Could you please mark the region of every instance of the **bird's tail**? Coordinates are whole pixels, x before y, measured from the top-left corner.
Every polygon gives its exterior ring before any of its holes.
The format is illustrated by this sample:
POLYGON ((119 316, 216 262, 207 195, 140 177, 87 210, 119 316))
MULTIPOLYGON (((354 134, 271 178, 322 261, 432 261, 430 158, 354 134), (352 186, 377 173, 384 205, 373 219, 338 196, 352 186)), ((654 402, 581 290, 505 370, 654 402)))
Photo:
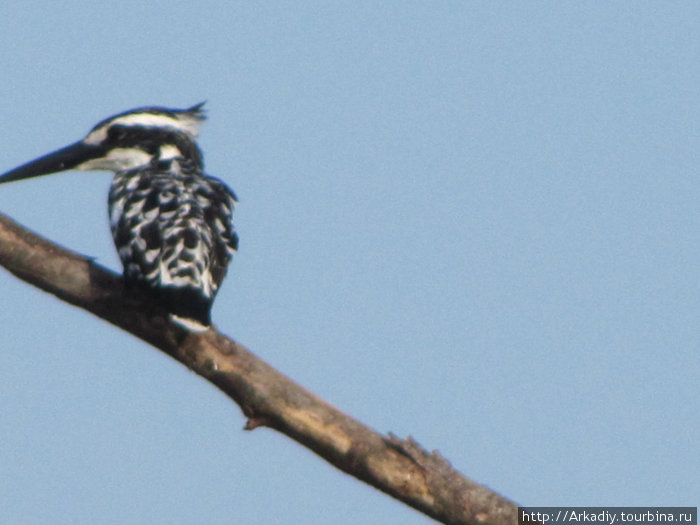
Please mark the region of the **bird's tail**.
POLYGON ((211 318, 210 314, 212 302, 210 298, 205 297, 198 289, 187 287, 169 287, 165 286, 158 290, 159 300, 162 306, 170 313, 172 320, 191 331, 205 331, 211 326, 211 318))

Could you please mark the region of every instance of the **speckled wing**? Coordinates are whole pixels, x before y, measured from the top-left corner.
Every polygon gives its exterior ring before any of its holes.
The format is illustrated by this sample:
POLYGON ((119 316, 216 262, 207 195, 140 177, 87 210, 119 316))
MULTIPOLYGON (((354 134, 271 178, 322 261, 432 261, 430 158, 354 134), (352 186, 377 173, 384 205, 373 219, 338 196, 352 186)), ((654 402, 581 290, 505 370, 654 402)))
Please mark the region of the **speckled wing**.
POLYGON ((155 291, 168 310, 177 316, 195 320, 205 325, 209 325, 211 304, 226 274, 227 267, 239 243, 230 217, 236 202, 235 194, 220 180, 188 170, 176 160, 169 163, 167 169, 153 168, 120 172, 115 176, 109 195, 110 226, 116 247, 124 268, 125 279, 130 283, 142 284, 155 291))

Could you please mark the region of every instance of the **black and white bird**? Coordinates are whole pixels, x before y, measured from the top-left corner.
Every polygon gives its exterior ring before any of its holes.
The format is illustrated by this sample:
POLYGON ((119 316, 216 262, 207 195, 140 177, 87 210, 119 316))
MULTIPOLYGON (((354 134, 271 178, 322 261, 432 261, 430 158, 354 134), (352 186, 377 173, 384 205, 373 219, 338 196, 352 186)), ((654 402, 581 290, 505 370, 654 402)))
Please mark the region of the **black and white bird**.
POLYGON ((108 196, 109 219, 112 235, 122 263, 126 284, 147 290, 175 321, 191 330, 204 330, 211 325, 210 311, 231 259, 238 246, 238 238, 231 220, 232 211, 237 202, 235 194, 222 180, 204 174, 202 154, 195 140, 204 118, 203 103, 187 109, 179 110, 156 107, 145 107, 124 112, 99 122, 83 140, 27 163, 0 176, 0 183, 14 181, 67 170, 107 170, 115 173, 108 196))

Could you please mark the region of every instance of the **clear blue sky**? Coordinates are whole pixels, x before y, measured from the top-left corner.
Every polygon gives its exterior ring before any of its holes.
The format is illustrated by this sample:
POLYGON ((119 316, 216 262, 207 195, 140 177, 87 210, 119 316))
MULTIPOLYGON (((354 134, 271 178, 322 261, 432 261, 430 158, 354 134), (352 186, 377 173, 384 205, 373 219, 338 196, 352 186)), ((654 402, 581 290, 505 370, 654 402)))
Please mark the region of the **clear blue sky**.
MULTIPOLYGON (((463 473, 524 505, 698 505, 700 490, 700 216, 699 161, 700 9, 698 2, 183 2, 5 2, 0 3, 0 121, 3 131, 0 172, 81 138, 98 120, 142 104, 186 107, 206 99, 210 117, 200 135, 208 171, 230 183, 241 199, 235 218, 242 244, 213 311, 215 323, 281 371, 379 431, 412 436, 428 449, 437 449, 463 473)), ((139 523, 243 523, 424 524, 431 520, 335 470, 296 443, 267 429, 244 433, 242 412, 210 385, 151 347, 0 272, 0 524, 139 523)), ((0 187, 0 210, 42 234, 119 271, 106 220, 107 173, 70 173, 0 187)))

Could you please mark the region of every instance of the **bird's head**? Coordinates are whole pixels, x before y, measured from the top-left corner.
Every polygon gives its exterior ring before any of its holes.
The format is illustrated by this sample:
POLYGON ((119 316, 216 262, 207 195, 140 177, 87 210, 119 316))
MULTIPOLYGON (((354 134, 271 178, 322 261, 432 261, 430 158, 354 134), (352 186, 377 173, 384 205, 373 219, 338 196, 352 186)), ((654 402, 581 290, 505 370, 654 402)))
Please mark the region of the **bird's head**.
POLYGON ((147 166, 159 161, 165 161, 177 158, 188 160, 201 169, 203 163, 201 153, 196 143, 199 128, 205 117, 202 103, 187 109, 178 110, 155 107, 140 108, 121 113, 100 122, 80 141, 31 161, 0 176, 0 183, 9 182, 69 170, 103 170, 116 172, 147 166))

